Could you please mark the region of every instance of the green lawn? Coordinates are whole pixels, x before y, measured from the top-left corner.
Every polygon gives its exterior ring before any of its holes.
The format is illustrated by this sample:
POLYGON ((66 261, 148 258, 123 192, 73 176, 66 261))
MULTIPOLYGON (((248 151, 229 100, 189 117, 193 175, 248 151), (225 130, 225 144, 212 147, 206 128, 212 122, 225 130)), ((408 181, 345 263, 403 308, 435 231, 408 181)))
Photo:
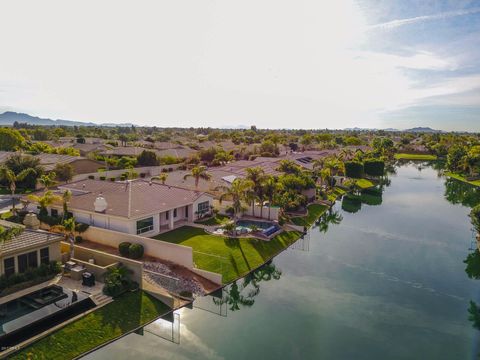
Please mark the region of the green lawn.
POLYGON ((359 179, 355 181, 357 186, 361 189, 367 189, 372 187, 376 185, 375 184, 369 180, 365 179, 359 179))
POLYGON ((467 180, 464 176, 457 174, 449 172, 445 172, 445 175, 449 177, 475 186, 480 186, 480 180, 470 181, 467 180))
POLYGON ((7 212, 0 214, 0 219, 1 219, 5 220, 9 218, 13 215, 11 211, 7 211, 7 212))
POLYGON ((230 282, 245 275, 261 265, 296 241, 300 235, 298 232, 291 231, 280 234, 269 241, 254 239, 243 239, 227 238, 208 234, 202 229, 184 226, 178 229, 154 237, 160 240, 192 247, 194 251, 193 257, 195 263, 198 268, 222 274, 224 283, 230 282))
POLYGON ((424 161, 437 160, 437 156, 436 155, 422 154, 412 154, 398 153, 394 155, 397 160, 422 160, 424 161))
POLYGON ((209 218, 205 220, 201 220, 197 221, 197 223, 210 226, 223 224, 223 222, 229 219, 229 217, 225 215, 217 214, 216 216, 209 218))
POLYGON ((307 207, 308 211, 308 212, 307 216, 301 217, 295 217, 291 219, 292 223, 299 226, 306 226, 308 227, 312 225, 328 208, 326 205, 316 204, 312 204, 307 207))
POLYGON ((111 303, 85 316, 13 355, 8 359, 43 359, 60 360, 73 358, 123 334, 151 321, 160 316, 167 313, 170 309, 160 301, 142 291, 127 293, 111 303))

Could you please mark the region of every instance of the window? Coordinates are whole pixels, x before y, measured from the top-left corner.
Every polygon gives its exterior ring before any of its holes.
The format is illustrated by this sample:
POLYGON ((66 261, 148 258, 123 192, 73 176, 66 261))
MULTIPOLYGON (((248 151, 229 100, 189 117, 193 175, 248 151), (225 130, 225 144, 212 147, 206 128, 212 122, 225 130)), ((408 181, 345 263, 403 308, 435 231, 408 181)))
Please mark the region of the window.
POLYGON ((51 216, 54 217, 58 217, 58 210, 56 209, 51 209, 51 216))
POLYGON ((169 211, 167 211, 166 214, 166 220, 169 220, 169 211))
POLYGON ((28 256, 28 268, 34 268, 38 267, 38 264, 37 251, 35 251, 27 254, 28 256))
POLYGON ((50 259, 49 258, 49 247, 40 249, 40 263, 43 264, 49 264, 50 259))
POLYGON ((177 209, 174 209, 173 213, 173 217, 176 218, 177 216, 177 209))
POLYGON ((210 206, 209 205, 209 201, 207 201, 198 204, 198 212, 199 214, 203 214, 209 211, 210 206))
POLYGON ((4 272, 6 277, 13 275, 15 272, 15 258, 13 257, 9 258, 4 259, 4 272))
POLYGON ((187 206, 189 205, 185 206, 185 217, 188 218, 189 214, 189 206, 187 206))
POLYGON ((151 218, 148 218, 137 221, 137 234, 141 234, 147 232, 152 231, 154 227, 153 224, 153 217, 149 217, 151 218))
POLYGON ((37 252, 38 251, 34 251, 29 253, 20 255, 18 257, 18 267, 19 273, 24 273, 27 269, 31 268, 35 268, 38 267, 37 252))

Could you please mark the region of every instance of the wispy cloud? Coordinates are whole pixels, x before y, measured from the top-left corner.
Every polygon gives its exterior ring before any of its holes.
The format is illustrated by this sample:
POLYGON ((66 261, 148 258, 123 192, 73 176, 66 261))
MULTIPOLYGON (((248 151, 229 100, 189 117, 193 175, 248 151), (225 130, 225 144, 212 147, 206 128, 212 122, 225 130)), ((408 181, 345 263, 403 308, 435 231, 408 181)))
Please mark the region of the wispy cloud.
POLYGON ((399 19, 383 23, 373 25, 368 28, 370 29, 386 29, 386 30, 417 23, 427 21, 439 20, 446 19, 454 17, 474 14, 480 12, 480 8, 476 7, 471 9, 446 12, 431 15, 419 16, 411 18, 399 19))

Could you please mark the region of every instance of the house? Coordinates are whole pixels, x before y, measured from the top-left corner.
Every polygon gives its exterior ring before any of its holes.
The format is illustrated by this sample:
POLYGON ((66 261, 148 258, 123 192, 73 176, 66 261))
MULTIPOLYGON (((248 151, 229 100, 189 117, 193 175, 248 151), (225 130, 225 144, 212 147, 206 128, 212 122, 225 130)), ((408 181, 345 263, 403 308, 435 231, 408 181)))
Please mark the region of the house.
MULTIPOLYGON (((188 222, 192 222, 210 212, 213 201, 212 196, 203 192, 179 188, 141 179, 123 182, 116 182, 93 180, 89 179, 59 186, 53 191, 60 195, 70 189, 72 196, 67 207, 77 221, 93 226, 131 234, 141 234, 145 236, 153 236, 163 231, 173 229, 188 222)), ((48 208, 49 214, 53 216, 61 216, 63 212, 62 204, 54 204, 48 208)), ((29 204, 29 211, 38 211, 36 204, 29 204)))
MULTIPOLYGON (((47 264, 51 261, 61 261, 60 243, 63 239, 63 236, 39 230, 35 230, 24 228, 23 232, 18 235, 4 241, 0 243, 0 275, 10 276, 16 273, 22 273, 31 268, 35 268, 43 264, 47 264)), ((4 228, 18 227, 20 225, 0 220, 0 226, 4 228)))
POLYGON ((65 155, 51 154, 42 153, 34 156, 40 160, 40 165, 48 172, 53 170, 57 164, 70 164, 73 168, 75 174, 85 174, 97 172, 97 170, 106 166, 101 162, 93 160, 84 157, 65 155))

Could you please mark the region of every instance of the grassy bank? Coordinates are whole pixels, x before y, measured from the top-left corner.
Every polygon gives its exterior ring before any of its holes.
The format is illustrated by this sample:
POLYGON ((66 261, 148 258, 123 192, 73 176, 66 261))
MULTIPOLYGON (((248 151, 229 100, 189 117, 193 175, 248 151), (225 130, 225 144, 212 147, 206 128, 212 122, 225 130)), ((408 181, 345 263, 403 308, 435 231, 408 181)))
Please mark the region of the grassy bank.
POLYGON ((451 178, 470 184, 474 186, 480 186, 480 180, 471 181, 467 180, 464 176, 457 174, 449 172, 445 172, 445 175, 451 178))
POLYGON ((196 266, 201 269, 223 274, 223 282, 227 283, 244 276, 254 269, 258 267, 293 243, 299 238, 300 234, 294 231, 286 232, 276 236, 269 241, 265 241, 256 239, 241 239, 229 238, 208 234, 202 229, 185 226, 178 229, 156 236, 155 239, 192 247, 194 252, 193 256, 196 266))
POLYGON ((397 160, 413 160, 428 161, 437 160, 437 156, 436 155, 422 154, 411 154, 399 153, 394 155, 397 160))
POLYGON ((43 359, 60 360, 73 358, 153 320, 169 311, 168 307, 158 300, 142 291, 128 293, 111 303, 85 316, 13 355, 8 359, 43 359))
POLYGON ((306 216, 302 217, 295 217, 291 219, 292 223, 299 226, 305 226, 309 227, 310 226, 314 223, 316 219, 320 217, 328 208, 326 205, 316 204, 312 204, 307 207, 308 213, 306 216))

